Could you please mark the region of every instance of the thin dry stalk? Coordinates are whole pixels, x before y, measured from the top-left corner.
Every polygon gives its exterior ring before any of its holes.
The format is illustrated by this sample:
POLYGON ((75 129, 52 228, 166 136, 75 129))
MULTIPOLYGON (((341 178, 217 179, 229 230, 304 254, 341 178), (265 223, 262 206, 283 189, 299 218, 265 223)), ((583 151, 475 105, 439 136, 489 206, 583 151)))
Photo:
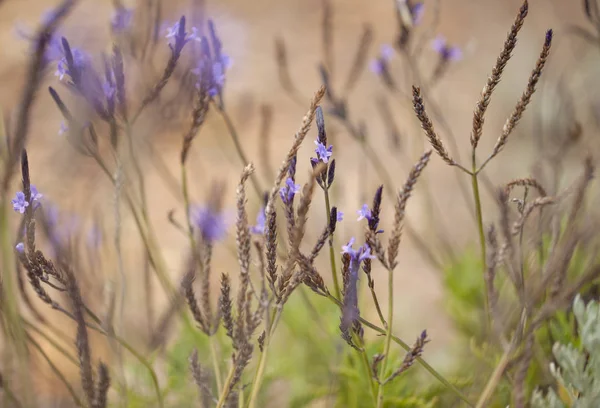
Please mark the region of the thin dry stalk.
POLYGON ((520 179, 516 179, 510 182, 505 186, 504 193, 508 197, 514 188, 518 186, 521 187, 529 187, 533 188, 537 190, 540 196, 547 196, 546 190, 542 186, 536 179, 532 178, 522 178, 520 179))
POLYGON ((448 165, 453 166, 458 164, 451 158, 442 141, 435 131, 432 123, 426 111, 421 94, 420 88, 413 86, 413 106, 417 117, 421 123, 421 126, 425 133, 432 147, 437 153, 448 165))
POLYGON ((475 150, 481 137, 485 118, 485 114, 490 102, 492 94, 500 81, 505 67, 507 63, 510 59, 517 42, 517 35, 521 28, 528 11, 528 1, 525 0, 509 32, 503 48, 489 77, 482 91, 481 97, 476 106, 474 112, 472 132, 470 138, 473 150, 475 150))
POLYGON ((540 78, 547 59, 549 55, 552 39, 552 30, 548 30, 546 34, 545 41, 541 52, 535 67, 530 76, 527 87, 504 126, 502 132, 493 149, 492 153, 487 161, 493 159, 502 149, 505 146, 509 136, 518 123, 531 100, 532 97, 536 89, 536 86, 540 78))
POLYGON ((194 349, 189 359, 190 369, 191 372, 200 394, 200 398, 202 405, 202 407, 207 408, 210 406, 210 402, 215 399, 214 398, 211 391, 210 384, 210 375, 207 370, 202 367, 199 362, 197 349, 194 349))
POLYGON ((405 216, 405 211, 408 200, 420 175, 429 161, 432 151, 430 150, 422 155, 409 174, 408 178, 398 196, 394 210, 395 212, 393 228, 388 245, 387 254, 388 252, 388 264, 391 269, 395 268, 397 264, 397 257, 401 238, 403 221, 405 216))

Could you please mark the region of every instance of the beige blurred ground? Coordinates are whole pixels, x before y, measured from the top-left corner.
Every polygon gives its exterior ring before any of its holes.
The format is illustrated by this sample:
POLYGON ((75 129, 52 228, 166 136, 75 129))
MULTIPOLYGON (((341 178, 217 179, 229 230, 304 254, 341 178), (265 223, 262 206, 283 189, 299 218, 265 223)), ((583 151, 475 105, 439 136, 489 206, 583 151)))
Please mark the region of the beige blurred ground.
MULTIPOLYGON (((317 0, 208 1, 209 13, 214 17, 226 51, 235 60, 227 80, 226 99, 249 156, 256 160, 258 156, 259 105, 268 104, 274 108, 271 151, 275 166, 288 147, 306 109, 310 96, 321 83, 316 67, 321 57, 320 37, 321 1, 317 0), (273 46, 274 36, 282 36, 288 46, 292 77, 307 102, 300 107, 284 94, 278 81, 273 46)), ((514 0, 441 0, 442 23, 437 31, 465 48, 465 58, 451 67, 442 85, 424 99, 436 97, 458 138, 462 157, 467 157, 471 112, 520 3, 514 0)), ((46 91, 39 93, 29 145, 34 183, 50 199, 67 208, 88 211, 98 207, 106 217, 106 224, 112 223, 112 195, 104 178, 89 162, 73 154, 72 149, 58 133, 60 118, 46 91)), ((442 366, 452 360, 452 327, 444 313, 439 273, 426 263, 409 242, 404 242, 395 281, 395 296, 397 333, 409 341, 425 327, 433 340, 427 351, 428 359, 442 366)), ((482 150, 490 149, 514 103, 520 95, 543 41, 545 29, 553 27, 559 40, 565 24, 583 20, 578 1, 533 1, 514 56, 494 97, 484 132, 482 150)), ((450 234, 456 247, 476 242, 475 227, 457 190, 455 173, 435 157, 409 206, 409 219, 429 240, 440 234, 450 234), (426 209, 424 195, 426 189, 433 194, 444 215, 444 220, 432 223, 426 209)), ((353 118, 367 121, 373 144, 397 186, 401 186, 410 166, 426 145, 409 110, 394 101, 396 122, 403 133, 406 145, 404 156, 390 149, 374 101, 386 91, 370 71, 366 71, 351 98, 350 107, 353 118)), ((363 23, 373 25, 375 40, 370 55, 375 56, 380 44, 391 42, 396 30, 391 0, 334 0, 335 75, 339 84, 344 82, 363 23)), ((3 48, 0 63, 0 105, 4 111, 14 111, 22 83, 26 57, 25 44, 15 38, 14 28, 17 21, 32 26, 53 2, 26 0, 0 0, 0 42, 3 48)), ((360 148, 330 119, 327 127, 337 129, 335 150, 339 190, 335 204, 347 215, 338 235, 340 244, 358 231, 354 213, 376 187, 377 177, 361 156, 360 148)), ((206 198, 209 183, 215 178, 225 179, 233 193, 240 166, 222 121, 215 117, 203 129, 195 145, 190 169, 193 197, 200 202, 206 198)), ((179 275, 185 240, 166 220, 166 212, 173 207, 182 215, 177 199, 165 188, 152 165, 147 163, 150 208, 174 279, 179 275)), ((74 44, 98 51, 106 49, 111 8, 109 1, 84 0, 67 21, 65 31, 74 44)), ((529 175, 531 150, 530 140, 531 122, 527 117, 499 161, 489 167, 488 174, 496 182, 529 175)), ((136 131, 153 144, 173 173, 178 175, 177 158, 182 128, 166 129, 158 124, 150 111, 136 131)), ((128 268, 127 328, 130 335, 145 329, 141 292, 141 271, 136 267, 137 245, 131 244, 128 268)), ((562 44, 550 60, 550 78, 573 59, 570 48, 562 44)), ((214 270, 235 273, 235 263, 227 249, 217 249, 214 270)), ((311 132, 299 159, 300 178, 306 176, 315 133, 311 132)), ((325 220, 319 199, 310 217, 312 237, 325 220)), ((165 2, 165 11, 172 19, 184 11, 185 1, 165 2)), ((378 269, 374 271, 384 304, 384 272, 378 269)), ((435 2, 427 1, 426 26, 431 20, 430 9, 435 2)), ((251 201, 252 217, 258 205, 254 196, 251 201)), ((424 57, 433 62, 433 51, 427 50, 424 57)), ((164 300, 157 296, 157 311, 164 305, 164 300)), ((133 223, 125 222, 126 231, 133 231, 133 223)), ((390 220, 389 201, 385 213, 390 220)))

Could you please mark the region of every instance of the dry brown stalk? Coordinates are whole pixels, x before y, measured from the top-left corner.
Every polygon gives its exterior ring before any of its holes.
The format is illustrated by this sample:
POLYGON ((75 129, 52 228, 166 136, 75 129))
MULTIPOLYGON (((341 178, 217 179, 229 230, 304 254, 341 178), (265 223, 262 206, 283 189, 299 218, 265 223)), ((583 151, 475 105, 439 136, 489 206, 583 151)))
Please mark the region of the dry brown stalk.
POLYGON ((408 200, 420 175, 429 161, 432 152, 430 150, 425 152, 411 170, 402 190, 399 192, 394 211, 395 211, 394 222, 392 232, 389 240, 387 252, 388 254, 388 264, 391 269, 395 268, 397 264, 397 258, 402 231, 402 226, 405 215, 405 211, 408 200))
POLYGON ((421 123, 421 127, 425 132, 428 139, 433 148, 444 161, 451 166, 457 165, 456 163, 450 156, 442 141, 434 130, 433 124, 426 112, 421 93, 420 88, 413 86, 413 106, 417 117, 421 123))
POLYGON ((475 150, 481 137, 485 118, 485 114, 489 105, 493 91, 500 81, 505 67, 511 57, 517 41, 517 35, 521 28, 528 11, 528 1, 525 0, 509 32, 504 44, 503 48, 489 77, 482 91, 481 97, 476 106, 474 111, 472 132, 470 139, 473 150, 475 150))

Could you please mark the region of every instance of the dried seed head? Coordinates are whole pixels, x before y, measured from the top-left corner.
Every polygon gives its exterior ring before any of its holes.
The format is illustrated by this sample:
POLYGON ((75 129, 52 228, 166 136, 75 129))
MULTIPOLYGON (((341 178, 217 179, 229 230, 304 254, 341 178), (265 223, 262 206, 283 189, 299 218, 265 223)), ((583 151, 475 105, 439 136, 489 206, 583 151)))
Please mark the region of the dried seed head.
POLYGON ((388 253, 388 264, 391 269, 395 268, 397 264, 397 258, 401 236, 403 222, 405 215, 405 211, 408 200, 420 175, 429 161, 432 151, 430 150, 423 154, 419 160, 414 166, 409 174, 408 178, 404 185, 402 190, 399 192, 394 210, 395 212, 393 229, 389 241, 387 253, 388 253))
POLYGON ((436 133, 434 129, 433 124, 426 113, 421 93, 420 88, 413 86, 413 106, 417 117, 421 123, 421 127, 425 132, 428 139, 433 148, 442 159, 448 164, 453 166, 457 163, 450 157, 448 152, 444 146, 442 141, 436 133))
POLYGON ((505 146, 509 136, 518 123, 531 100, 532 97, 536 89, 536 86, 540 78, 547 59, 549 55, 552 37, 552 30, 548 30, 543 48, 537 61, 534 69, 530 75, 527 87, 504 126, 501 135, 498 139, 489 158, 491 159, 496 156, 502 149, 505 146))
POLYGON ((221 316, 223 321, 223 325, 226 330, 226 334, 233 339, 233 327, 234 323, 233 316, 231 294, 231 287, 229 277, 227 274, 223 273, 221 276, 221 293, 219 299, 219 307, 221 316))
POLYGON ((471 144, 473 149, 476 149, 481 136, 485 118, 485 114, 489 105, 493 91, 500 81, 505 67, 511 57, 517 41, 517 35, 521 28, 528 11, 528 2, 525 0, 509 32, 503 48, 498 58, 490 76, 487 81, 482 91, 481 97, 475 108, 473 120, 473 126, 471 136, 471 144))

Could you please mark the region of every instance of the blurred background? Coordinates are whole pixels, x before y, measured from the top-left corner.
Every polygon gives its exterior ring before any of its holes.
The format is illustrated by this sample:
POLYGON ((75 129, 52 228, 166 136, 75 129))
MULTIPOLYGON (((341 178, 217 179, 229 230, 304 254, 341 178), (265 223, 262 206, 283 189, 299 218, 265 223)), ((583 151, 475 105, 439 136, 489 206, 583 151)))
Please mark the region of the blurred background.
MULTIPOLYGON (((463 163, 469 158, 472 112, 521 2, 514 0, 425 0, 422 19, 414 29, 421 45, 417 73, 423 83, 418 83, 396 51, 388 61, 388 70, 402 84, 405 93, 393 92, 372 66, 382 47, 397 40, 398 28, 394 0, 323 0, 187 1, 171 0, 161 2, 161 27, 171 26, 181 15, 193 16, 201 10, 214 21, 225 52, 232 60, 224 89, 224 102, 249 159, 257 164, 264 187, 270 185, 269 168, 276 168, 287 151, 315 90, 324 82, 318 64, 326 63, 332 90, 342 89, 355 62, 355 54, 366 26, 371 30, 370 44, 355 86, 344 94, 352 123, 367 130, 368 140, 397 190, 402 186, 410 168, 428 146, 411 109, 409 81, 424 88, 425 105, 434 100, 452 133, 463 163), (439 34, 461 50, 461 57, 447 63, 440 78, 433 77, 441 57, 431 44, 439 34), (277 44, 284 44, 293 92, 283 86, 276 52, 277 44), (323 34, 324 19, 330 30, 329 38, 323 34)), ((597 87, 598 47, 592 47, 573 26, 588 28, 581 1, 559 0, 533 1, 514 54, 493 97, 479 150, 482 161, 495 143, 505 121, 523 91, 542 46, 546 29, 553 27, 556 41, 540 89, 503 153, 486 168, 491 187, 534 174, 542 135, 568 134, 575 120, 585 125, 582 138, 594 141, 598 106, 593 100, 597 87)), ((113 226, 113 193, 106 177, 91 160, 78 154, 61 130, 62 117, 45 88, 50 85, 61 91, 59 79, 49 73, 36 101, 28 146, 33 180, 48 201, 60 208, 66 223, 93 219, 109 231, 113 226)), ((146 182, 150 213, 174 281, 181 275, 186 239, 167 219, 170 210, 179 218, 184 217, 178 187, 181 141, 189 119, 182 115, 186 101, 169 104, 166 97, 150 107, 137 122, 134 132, 146 182)), ((397 333, 410 340, 426 328, 432 340, 427 352, 429 362, 442 366, 452 363, 453 328, 444 311, 440 268, 425 256, 410 235, 402 243, 395 279, 397 333)), ((477 246, 476 229, 470 205, 461 193, 458 172, 434 156, 408 205, 408 219, 413 230, 444 263, 450 253, 477 246)), ((326 125, 337 163, 334 205, 346 214, 335 239, 339 247, 361 230, 355 213, 365 203, 369 203, 377 186, 384 182, 355 138, 340 121, 326 115, 326 125)), ((56 1, 28 0, 0 0, 0 106, 7 119, 14 114, 25 76, 31 42, 26 37, 38 27, 45 12, 57 5, 56 1)), ((224 121, 213 111, 195 141, 188 166, 192 199, 199 204, 211 199, 211 184, 217 180, 226 183, 225 209, 233 211, 235 188, 242 167, 224 121)), ((95 55, 110 51, 113 42, 129 44, 127 35, 110 32, 115 3, 107 0, 81 0, 60 30, 73 46, 95 55)), ((127 336, 134 339, 147 335, 147 312, 143 295, 144 275, 140 242, 136 240, 133 221, 124 213, 123 224, 127 282, 125 325, 127 336)), ((169 50, 162 30, 152 56, 142 64, 127 65, 128 79, 132 89, 147 89, 159 76, 169 50)), ((235 273, 237 261, 232 255, 234 240, 231 231, 226 244, 214 250, 214 271, 235 273)), ((317 132, 312 129, 298 157, 298 178, 306 181, 317 132)), ((325 223, 325 213, 317 203, 310 216, 309 235, 315 238, 325 223)), ((96 287, 99 304, 120 278, 106 267, 104 284, 96 287)), ((150 305, 156 318, 169 305, 158 289, 150 305)), ((492 194, 484 188, 485 218, 492 221, 496 210, 492 194)), ((144 21, 144 2, 124 1, 122 5, 136 9, 132 21, 144 21)), ((391 225, 393 214, 389 200, 383 208, 383 227, 391 225)), ((252 221, 262 202, 254 194, 248 203, 252 221)), ((40 375, 40 386, 47 392, 54 392, 53 384, 40 375)), ((564 177, 568 181, 574 169, 566 158, 564 177)), ((177 100, 177 82, 169 84, 168 94, 177 100)), ((437 128, 442 139, 451 137, 443 125, 437 128)), ((383 279, 384 270, 375 268, 374 279, 383 279)), ((384 303, 386 291, 378 286, 384 303)))

